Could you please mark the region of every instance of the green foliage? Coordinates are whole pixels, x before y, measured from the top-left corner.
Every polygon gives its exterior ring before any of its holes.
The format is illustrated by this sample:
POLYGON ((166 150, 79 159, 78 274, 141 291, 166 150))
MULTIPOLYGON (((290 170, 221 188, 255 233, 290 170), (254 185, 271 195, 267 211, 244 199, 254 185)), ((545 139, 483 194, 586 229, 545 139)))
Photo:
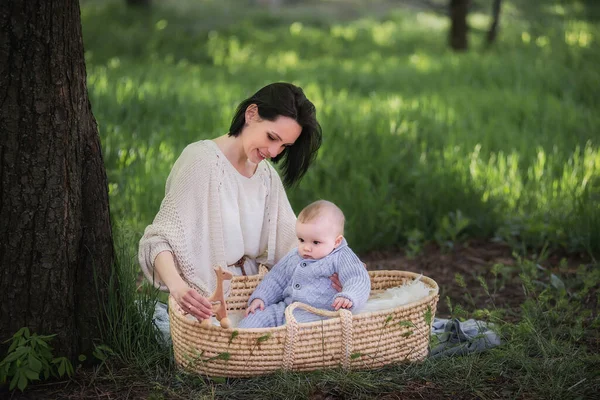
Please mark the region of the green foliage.
POLYGON ((0 384, 5 384, 10 380, 9 390, 13 390, 17 388, 22 391, 26 389, 30 382, 41 380, 45 380, 52 376, 57 377, 72 376, 74 371, 71 363, 66 357, 54 357, 49 343, 55 335, 43 335, 31 334, 28 328, 24 327, 14 334, 12 338, 3 343, 11 342, 7 355, 0 363, 0 384))
POLYGON ((103 362, 104 362, 111 356, 115 355, 115 353, 111 348, 106 345, 96 345, 93 352, 94 357, 103 362))
POLYGON ((239 331, 237 330, 236 330, 232 331, 232 332, 228 343, 231 344, 234 339, 239 335, 239 331))
POLYGON ((432 324, 433 320, 433 313, 431 308, 428 304, 428 306, 425 313, 424 314, 424 319, 427 325, 429 326, 432 324))
POLYGON ((539 336, 534 338, 537 351, 546 352, 548 348, 558 351, 561 346, 571 347, 573 343, 580 343, 587 337, 593 337, 597 334, 593 330, 593 326, 598 323, 599 317, 592 312, 593 307, 586 307, 586 302, 594 301, 589 298, 592 288, 600 288, 600 270, 595 266, 580 266, 576 275, 568 281, 542 268, 533 268, 528 260, 522 260, 526 266, 520 276, 528 296, 522 307, 523 320, 514 327, 515 336, 533 329, 538 332, 545 332, 551 339, 542 342, 539 336))
POLYGON ((435 236, 436 240, 441 247, 450 249, 454 249, 454 245, 460 240, 464 239, 463 231, 470 225, 470 219, 464 216, 460 210, 455 211, 457 212, 452 212, 447 215, 443 216, 435 236))
POLYGON ((268 340, 269 338, 270 340, 271 334, 269 333, 264 335, 263 335, 258 338, 257 339, 257 344, 259 344, 268 340))
POLYGON ((230 358, 230 353, 226 352, 222 352, 211 358, 207 360, 209 361, 216 360, 221 360, 228 361, 230 358))
POLYGON ((413 258, 420 254, 422 250, 423 243, 424 237, 423 233, 419 230, 415 228, 408 233, 406 250, 406 254, 409 258, 413 258))
POLYGON ((398 325, 401 327, 413 327, 415 326, 413 322, 411 321, 406 320, 402 320, 398 322, 398 325))

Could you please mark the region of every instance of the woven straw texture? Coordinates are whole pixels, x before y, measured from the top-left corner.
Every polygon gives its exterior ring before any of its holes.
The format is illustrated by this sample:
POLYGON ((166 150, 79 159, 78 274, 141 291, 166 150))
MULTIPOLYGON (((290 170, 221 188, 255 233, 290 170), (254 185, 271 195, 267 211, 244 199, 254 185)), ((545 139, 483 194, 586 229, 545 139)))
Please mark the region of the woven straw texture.
MULTIPOLYGON (((376 368, 392 363, 423 360, 427 356, 431 325, 435 314, 439 289, 435 281, 423 276, 420 280, 433 289, 430 295, 416 302, 390 309, 354 315, 347 310, 333 311, 319 310, 301 303, 293 303, 286 310, 286 325, 274 328, 246 329, 226 329, 216 326, 203 326, 197 321, 186 317, 173 298, 169 298, 169 310, 175 359, 178 364, 186 369, 203 375, 229 377, 247 377, 271 373, 281 369, 285 370, 304 371, 340 367, 351 369, 365 369, 376 368), (302 308, 318 314, 333 317, 329 320, 298 324, 291 313, 294 308, 302 308)), ((235 276, 231 282, 231 292, 227 302, 228 310, 244 310, 251 293, 261 280, 265 270, 261 269, 261 274, 253 276, 235 276)), ((371 295, 416 279, 420 275, 410 272, 386 270, 369 272, 372 285, 371 295)))

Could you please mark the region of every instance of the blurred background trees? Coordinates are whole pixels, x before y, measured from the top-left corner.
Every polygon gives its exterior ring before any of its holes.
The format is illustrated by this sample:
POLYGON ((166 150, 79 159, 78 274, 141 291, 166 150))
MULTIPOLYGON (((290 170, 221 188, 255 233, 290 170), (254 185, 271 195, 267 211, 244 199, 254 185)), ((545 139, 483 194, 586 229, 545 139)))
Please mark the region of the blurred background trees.
POLYGON ((467 50, 468 46, 468 27, 467 18, 470 0, 450 0, 449 9, 451 24, 449 34, 449 42, 452 49, 459 51, 467 50))
POLYGON ((493 0, 492 15, 492 22, 488 31, 487 38, 487 44, 490 45, 495 41, 498 33, 499 28, 501 8, 502 0, 493 0))

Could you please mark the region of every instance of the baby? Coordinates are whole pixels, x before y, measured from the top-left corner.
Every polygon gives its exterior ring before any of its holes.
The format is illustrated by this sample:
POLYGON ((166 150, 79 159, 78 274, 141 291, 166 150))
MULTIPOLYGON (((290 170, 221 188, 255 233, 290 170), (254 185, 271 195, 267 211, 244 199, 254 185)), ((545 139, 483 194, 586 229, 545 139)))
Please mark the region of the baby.
MULTIPOLYGON (((299 213, 296 225, 296 232, 298 239, 298 248, 291 251, 277 263, 258 286, 250 298, 245 318, 239 324, 238 328, 253 328, 281 326, 285 323, 284 310, 290 303, 298 301, 320 309, 337 310, 345 308, 355 312, 366 303, 370 293, 370 278, 363 264, 347 244, 343 236, 345 218, 341 210, 331 202, 320 200, 311 204, 299 213), (330 276, 337 272, 343 290, 339 292, 331 286, 330 276)), ((293 313, 299 323, 321 320, 321 317, 304 310, 297 310, 293 313)))

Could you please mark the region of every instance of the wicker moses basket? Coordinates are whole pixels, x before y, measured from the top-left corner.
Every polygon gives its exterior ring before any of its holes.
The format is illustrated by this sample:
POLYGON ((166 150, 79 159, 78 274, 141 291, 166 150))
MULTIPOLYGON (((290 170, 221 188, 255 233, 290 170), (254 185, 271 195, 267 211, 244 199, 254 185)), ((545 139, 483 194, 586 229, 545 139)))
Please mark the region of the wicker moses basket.
MULTIPOLYGON (((247 377, 271 373, 281 369, 285 370, 304 371, 338 367, 357 369, 377 368, 391 363, 422 360, 427 356, 431 325, 436 309, 439 288, 435 281, 423 276, 420 280, 432 289, 430 295, 416 302, 390 309, 367 313, 354 314, 344 309, 334 312, 317 309, 301 303, 293 303, 285 310, 286 325, 273 328, 243 329, 227 328, 211 325, 204 325, 197 321, 186 317, 173 298, 169 298, 169 313, 175 360, 182 367, 192 372, 210 376, 233 377, 247 377), (299 324, 291 313, 296 308, 302 308, 320 315, 335 317, 322 321, 299 324)), ((249 276, 234 276, 231 282, 231 290, 226 304, 229 310, 244 310, 251 294, 261 280, 266 270, 263 266, 259 275, 249 276)), ((385 270, 369 272, 372 286, 371 295, 416 279, 418 274, 402 271, 385 270)))

